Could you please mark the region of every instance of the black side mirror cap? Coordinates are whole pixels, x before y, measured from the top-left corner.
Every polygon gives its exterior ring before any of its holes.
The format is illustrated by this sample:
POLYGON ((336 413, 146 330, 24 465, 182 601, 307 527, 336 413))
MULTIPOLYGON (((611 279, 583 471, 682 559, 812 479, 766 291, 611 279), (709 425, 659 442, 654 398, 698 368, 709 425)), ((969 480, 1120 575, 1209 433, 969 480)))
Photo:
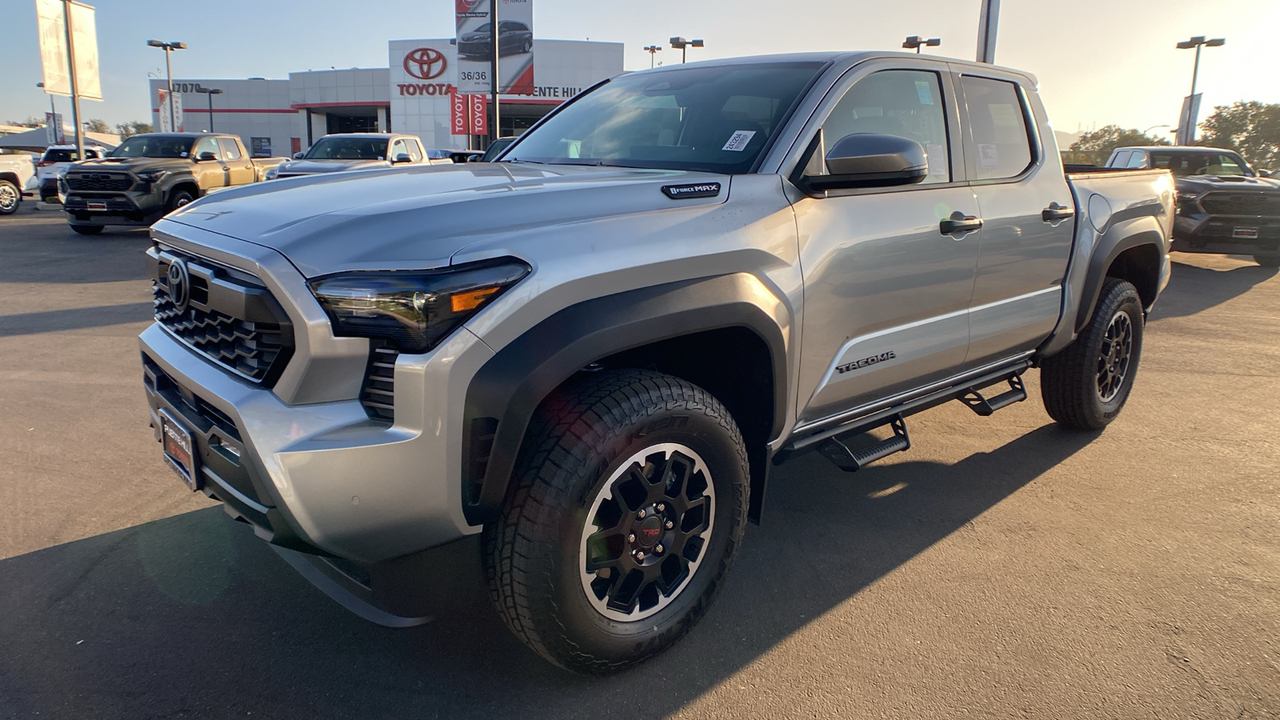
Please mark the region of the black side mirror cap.
POLYGON ((295 159, 303 159, 306 153, 302 152, 295 152, 292 157, 295 159))
POLYGON ((205 151, 200 153, 197 159, 199 161, 216 161, 217 159, 215 152, 205 151))
POLYGON ((406 153, 401 153, 396 155, 391 164, 411 163, 411 157, 406 153))
POLYGON ((816 190, 847 188, 887 187, 918 183, 928 177, 928 164, 926 150, 916 141, 895 135, 858 133, 843 137, 832 146, 825 158, 829 175, 809 176, 804 177, 805 184, 816 190))

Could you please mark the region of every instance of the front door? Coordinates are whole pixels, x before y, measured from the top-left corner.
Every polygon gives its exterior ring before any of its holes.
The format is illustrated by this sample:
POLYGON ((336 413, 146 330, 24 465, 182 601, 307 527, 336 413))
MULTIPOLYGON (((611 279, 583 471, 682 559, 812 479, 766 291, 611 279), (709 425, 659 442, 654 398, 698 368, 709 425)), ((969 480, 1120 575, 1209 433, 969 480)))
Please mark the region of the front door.
POLYGON ((813 422, 870 401, 953 374, 964 362, 969 342, 968 312, 982 230, 953 230, 943 221, 979 217, 977 199, 963 180, 954 95, 945 64, 923 60, 904 60, 854 69, 823 106, 831 109, 821 119, 821 133, 805 166, 805 174, 825 174, 824 153, 840 139, 854 133, 890 134, 917 141, 928 153, 928 177, 918 185, 829 191, 822 197, 805 197, 795 204, 805 289, 804 298, 800 387, 800 423, 813 422))
POLYGON ((220 151, 214 137, 202 137, 195 143, 192 153, 192 172, 200 189, 202 195, 213 189, 224 187, 228 185, 227 167, 221 159, 220 151), (214 159, 204 160, 200 159, 204 153, 213 153, 214 159))

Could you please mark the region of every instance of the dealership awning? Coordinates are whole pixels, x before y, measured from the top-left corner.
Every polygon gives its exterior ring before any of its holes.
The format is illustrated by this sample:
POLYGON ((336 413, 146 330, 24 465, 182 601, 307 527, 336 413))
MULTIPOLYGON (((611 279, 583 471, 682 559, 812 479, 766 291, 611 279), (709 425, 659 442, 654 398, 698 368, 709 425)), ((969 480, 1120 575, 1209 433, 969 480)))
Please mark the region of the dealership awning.
MULTIPOLYGON (((24 132, 0 136, 0 149, 10 149, 34 152, 43 152, 49 145, 47 138, 47 132, 45 127, 40 127, 24 132)), ((113 149, 120 143, 120 139, 117 135, 104 133, 86 132, 83 137, 86 146, 100 147, 108 150, 113 149)), ((75 145, 74 131, 64 128, 66 144, 75 145)))

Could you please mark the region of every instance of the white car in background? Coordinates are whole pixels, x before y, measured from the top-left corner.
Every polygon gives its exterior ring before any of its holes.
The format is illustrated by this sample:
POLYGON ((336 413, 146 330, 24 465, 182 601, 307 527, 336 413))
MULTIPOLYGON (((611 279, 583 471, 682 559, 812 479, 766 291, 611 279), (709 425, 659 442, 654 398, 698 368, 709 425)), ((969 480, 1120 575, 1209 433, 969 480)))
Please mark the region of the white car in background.
POLYGON ((32 157, 25 154, 0 154, 0 215, 9 215, 17 211, 24 192, 32 192, 28 187, 33 181, 35 174, 35 170, 32 157))
MULTIPOLYGON (((36 177, 32 186, 26 189, 30 192, 36 192, 39 199, 45 202, 58 201, 58 177, 60 172, 81 159, 75 145, 54 145, 47 148, 41 158, 35 163, 36 177)), ((85 159, 98 159, 106 153, 99 148, 85 147, 85 159)))

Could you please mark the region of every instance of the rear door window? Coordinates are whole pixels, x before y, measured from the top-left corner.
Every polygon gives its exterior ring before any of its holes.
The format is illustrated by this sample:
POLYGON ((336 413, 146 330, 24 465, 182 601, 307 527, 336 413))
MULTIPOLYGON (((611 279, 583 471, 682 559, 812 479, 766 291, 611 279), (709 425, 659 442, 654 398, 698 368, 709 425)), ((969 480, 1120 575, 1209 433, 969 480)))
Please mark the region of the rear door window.
POLYGON ((230 138, 218 138, 217 141, 222 151, 222 159, 229 161, 237 160, 241 158, 242 154, 236 141, 230 138))
POLYGON ((1146 154, 1141 151, 1134 151, 1125 167, 1130 168, 1138 169, 1146 167, 1146 154))
POLYGON ((1129 159, 1133 153, 1133 151, 1126 150, 1117 152, 1115 156, 1109 164, 1109 167, 1120 168, 1124 168, 1128 166, 1129 159))
POLYGON ((970 129, 970 135, 967 142, 967 151, 975 160, 976 180, 1015 178, 1030 167, 1034 158, 1031 141, 1027 110, 1018 87, 1012 82, 964 75, 962 82, 970 129))

